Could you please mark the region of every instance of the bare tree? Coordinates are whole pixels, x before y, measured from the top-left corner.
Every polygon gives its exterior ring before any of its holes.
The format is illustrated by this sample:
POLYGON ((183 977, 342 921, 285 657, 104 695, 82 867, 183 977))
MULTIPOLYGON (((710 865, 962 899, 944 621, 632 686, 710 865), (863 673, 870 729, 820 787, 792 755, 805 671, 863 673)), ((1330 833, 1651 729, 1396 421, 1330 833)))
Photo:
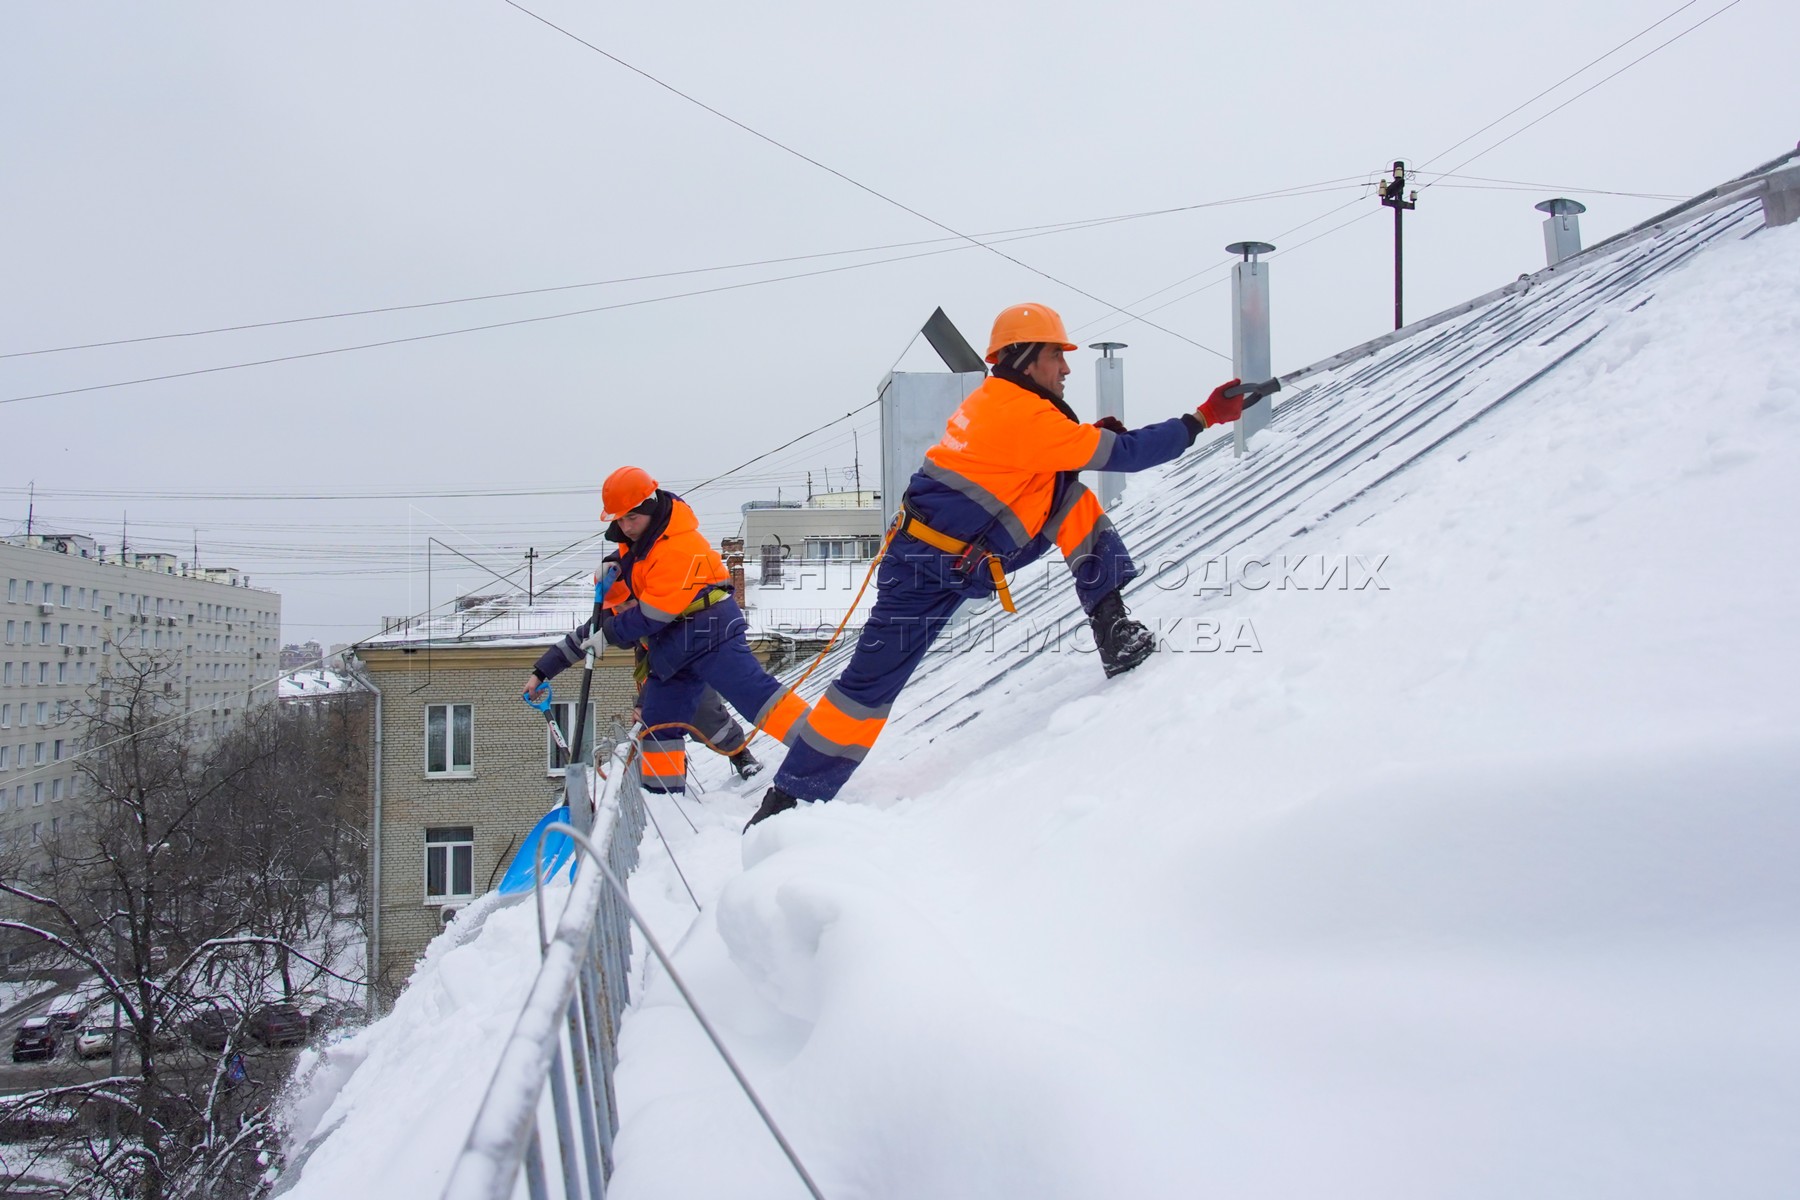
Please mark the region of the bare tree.
POLYGON ((293 1005, 326 997, 334 980, 350 984, 337 966, 356 929, 335 912, 343 844, 344 751, 321 737, 317 722, 285 718, 273 704, 250 711, 236 731, 215 741, 197 740, 175 702, 172 664, 162 658, 123 652, 109 679, 92 695, 79 767, 85 782, 83 812, 33 860, 0 869, 0 892, 12 897, 0 927, 35 940, 55 955, 92 973, 95 988, 117 1013, 111 1072, 0 1101, 0 1119, 34 1113, 67 1117, 56 1146, 82 1177, 75 1195, 148 1199, 257 1196, 274 1176, 278 1146, 267 1112, 287 1070, 285 1059, 260 1054, 259 1042, 293 1037, 293 1005))

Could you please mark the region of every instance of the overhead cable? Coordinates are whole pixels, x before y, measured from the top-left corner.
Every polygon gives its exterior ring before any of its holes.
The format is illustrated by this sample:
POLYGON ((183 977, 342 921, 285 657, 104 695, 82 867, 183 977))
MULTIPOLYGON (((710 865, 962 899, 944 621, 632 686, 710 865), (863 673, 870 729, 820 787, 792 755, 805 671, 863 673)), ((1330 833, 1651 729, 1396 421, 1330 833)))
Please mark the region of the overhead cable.
MULTIPOLYGON (((680 98, 704 110, 762 141, 819 169, 884 202, 972 244, 981 247, 1027 271, 1108 308, 1110 312, 1127 313, 1123 307, 1115 305, 1076 285, 1031 265, 996 248, 994 243, 984 242, 882 192, 736 119, 542 16, 514 0, 502 0, 509 6, 680 98)), ((1230 355, 1203 344, 1176 331, 1139 317, 1142 323, 1230 362, 1230 355)))
MULTIPOLYGON (((703 274, 708 274, 955 242, 959 250, 980 248, 959 237, 946 236, 658 272, 613 278, 349 310, 24 350, 0 352, 0 360, 133 345, 352 318, 527 297, 703 274)), ((1145 219, 1262 200, 1316 194, 1353 182, 1359 177, 1346 177, 1245 195, 1134 212, 984 232, 974 237, 1013 240, 1075 232, 1145 219)))
MULTIPOLYGON (((1493 151, 1569 105, 1737 6, 1743 0, 1730 0, 1719 9, 1575 94, 1482 150, 1459 163, 1446 174, 1455 172, 1493 151)), ((1693 5, 1698 0, 1689 0, 1675 10, 1562 80, 1541 92, 1480 130, 1438 154, 1421 167, 1446 155, 1452 149, 1465 143, 1528 106, 1630 43, 1693 5)))

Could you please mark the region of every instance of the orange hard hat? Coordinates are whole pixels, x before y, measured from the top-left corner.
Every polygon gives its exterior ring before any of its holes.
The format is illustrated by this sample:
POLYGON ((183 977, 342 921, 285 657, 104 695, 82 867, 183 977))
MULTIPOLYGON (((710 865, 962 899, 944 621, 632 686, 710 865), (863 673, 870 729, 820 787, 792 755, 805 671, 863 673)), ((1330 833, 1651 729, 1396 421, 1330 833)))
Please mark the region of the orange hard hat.
POLYGON ((627 466, 616 469, 605 479, 602 490, 603 510, 600 518, 606 522, 616 521, 650 498, 658 489, 658 482, 644 469, 634 466, 627 466))
POLYGON ((997 363, 1000 351, 1007 346, 1022 343, 1047 343, 1058 346, 1066 352, 1078 349, 1077 345, 1069 341, 1062 319, 1052 308, 1039 304, 1021 304, 1004 309, 995 319, 985 360, 990 364, 997 363))

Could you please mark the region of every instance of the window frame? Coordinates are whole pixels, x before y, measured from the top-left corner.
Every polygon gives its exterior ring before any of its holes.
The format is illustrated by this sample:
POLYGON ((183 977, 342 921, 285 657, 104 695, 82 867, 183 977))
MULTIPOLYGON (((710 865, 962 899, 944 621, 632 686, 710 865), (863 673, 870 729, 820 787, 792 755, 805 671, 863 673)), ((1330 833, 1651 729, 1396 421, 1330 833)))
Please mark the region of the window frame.
POLYGON ((425 705, 424 738, 424 774, 430 778, 469 778, 474 776, 473 745, 474 705, 469 702, 445 702, 425 705), (432 741, 433 737, 433 712, 444 711, 444 748, 442 769, 433 769, 432 741), (456 760, 456 712, 459 708, 468 710, 466 764, 459 765, 456 760))
POLYGON ((424 849, 422 883, 425 905, 434 906, 466 902, 474 898, 474 826, 427 827, 424 831, 424 849), (455 891, 457 850, 465 851, 468 888, 466 892, 455 891), (441 877, 445 889, 440 892, 432 892, 432 859, 440 854, 442 858, 441 877))

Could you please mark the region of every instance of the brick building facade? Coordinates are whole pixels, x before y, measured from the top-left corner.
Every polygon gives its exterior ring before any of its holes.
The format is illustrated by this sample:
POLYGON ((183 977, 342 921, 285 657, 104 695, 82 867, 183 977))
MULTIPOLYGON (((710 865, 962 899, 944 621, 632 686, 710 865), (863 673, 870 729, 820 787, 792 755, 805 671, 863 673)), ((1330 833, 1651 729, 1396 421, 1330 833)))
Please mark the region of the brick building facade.
MULTIPOLYGON (((380 696, 377 786, 371 822, 378 855, 370 885, 377 896, 370 949, 378 1003, 384 1005, 403 988, 418 957, 462 904, 492 889, 530 828, 561 799, 562 773, 544 718, 520 701, 523 684, 540 653, 591 613, 592 588, 576 587, 527 607, 520 601, 478 604, 423 624, 398 626, 358 648, 363 673, 380 696)), ((608 648, 597 660, 590 703, 592 717, 587 745, 608 747, 627 725, 635 699, 631 652, 608 648)), ((553 689, 566 727, 579 694, 579 669, 561 675, 553 689)))

